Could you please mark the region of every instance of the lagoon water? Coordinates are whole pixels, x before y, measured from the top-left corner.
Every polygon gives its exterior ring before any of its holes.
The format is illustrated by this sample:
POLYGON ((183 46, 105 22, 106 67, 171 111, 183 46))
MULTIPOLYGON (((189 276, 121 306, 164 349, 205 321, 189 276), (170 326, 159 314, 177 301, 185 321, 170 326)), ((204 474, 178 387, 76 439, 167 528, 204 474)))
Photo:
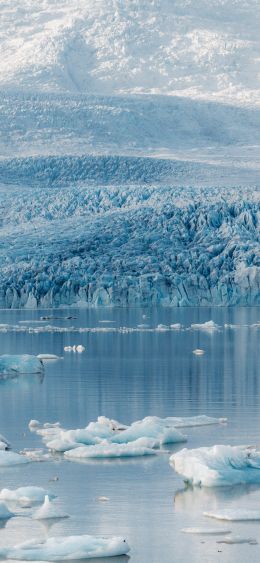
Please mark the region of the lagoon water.
MULTIPOLYGON (((29 419, 52 422, 59 421, 66 428, 80 428, 101 414, 128 423, 148 415, 169 416, 191 416, 201 414, 217 417, 228 417, 228 424, 184 430, 188 437, 188 448, 217 444, 260 444, 260 418, 259 325, 259 308, 109 309, 86 310, 65 309, 57 311, 0 311, 0 324, 32 327, 50 325, 67 328, 67 332, 42 332, 38 333, 9 331, 0 334, 0 354, 51 353, 63 356, 62 360, 46 362, 44 378, 30 375, 0 382, 0 432, 6 436, 17 451, 27 447, 41 447, 41 438, 28 430, 29 419), (153 330, 159 324, 169 325, 180 322, 184 329, 169 331, 147 330, 132 332, 71 332, 68 327, 135 327, 145 323, 153 330), (220 326, 218 331, 190 330, 191 323, 202 323, 211 319, 220 326), (85 353, 64 353, 64 346, 82 343, 86 348, 85 353), (42 315, 64 317, 38 323, 42 315), (197 347, 205 350, 204 356, 195 356, 192 352, 197 347), (226 329, 225 324, 237 325, 226 329), (73 315, 76 319, 64 319, 73 315)), ((207 519, 202 513, 220 508, 241 508, 258 509, 260 500, 260 487, 243 486, 220 489, 186 489, 169 464, 169 453, 185 446, 178 445, 157 456, 119 460, 100 460, 81 463, 66 461, 59 455, 53 461, 0 470, 0 487, 14 488, 24 485, 40 485, 58 494, 60 505, 72 517, 48 528, 23 516, 11 519, 0 531, 0 546, 13 545, 31 538, 87 533, 104 536, 123 535, 131 546, 130 563, 208 563, 237 561, 243 563, 248 557, 252 563, 260 561, 260 522, 226 523, 207 519), (226 545, 217 543, 217 536, 184 535, 180 529, 197 526, 226 528, 236 534, 253 537, 259 541, 259 545, 226 545), (99 496, 109 497, 107 502, 98 501, 99 496)), ((117 557, 116 563, 125 563, 128 557, 117 557)))

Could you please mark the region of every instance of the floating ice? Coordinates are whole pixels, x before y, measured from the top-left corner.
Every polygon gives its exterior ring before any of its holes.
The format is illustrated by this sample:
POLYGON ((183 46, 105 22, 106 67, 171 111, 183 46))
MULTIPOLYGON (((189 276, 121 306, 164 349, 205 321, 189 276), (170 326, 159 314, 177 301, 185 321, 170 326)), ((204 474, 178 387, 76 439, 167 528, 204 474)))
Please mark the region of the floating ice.
POLYGON ((11 512, 10 512, 8 508, 4 502, 0 502, 0 520, 3 519, 8 519, 14 516, 15 514, 11 512))
POLYGON ((135 457, 157 454, 154 448, 156 444, 153 440, 142 438, 141 438, 129 443, 116 444, 105 441, 99 444, 91 446, 81 446, 64 452, 64 455, 68 458, 72 459, 101 458, 135 457))
POLYGON ((4 436, 0 434, 0 450, 8 450, 10 448, 10 444, 4 436))
POLYGON ((226 529, 216 528, 190 527, 192 528, 185 528, 181 530, 181 532, 190 534, 207 535, 221 535, 231 533, 231 531, 226 529))
POLYGON ((250 483, 260 483, 260 453, 254 448, 241 446, 216 445, 212 447, 204 447, 191 450, 184 449, 174 454, 170 457, 170 464, 174 467, 175 471, 183 477, 184 481, 193 485, 206 486, 206 487, 250 483))
POLYGON ((202 349, 194 349, 193 352, 193 354, 199 356, 204 355, 205 351, 202 349))
POLYGON ((232 535, 225 538, 222 539, 224 540, 218 540, 217 543, 226 544, 244 544, 257 545, 258 543, 256 539, 255 538, 239 536, 232 535))
POLYGON ((42 373, 44 369, 41 360, 35 356, 31 355, 2 355, 0 358, 0 376, 14 376, 20 373, 25 374, 42 373))
POLYGON ((60 427, 59 423, 52 424, 46 423, 42 425, 37 421, 30 421, 29 426, 30 430, 42 436, 44 442, 51 451, 67 452, 68 457, 106 457, 110 451, 109 456, 117 457, 121 450, 122 456, 129 455, 141 455, 140 441, 138 443, 138 453, 133 454, 137 449, 137 441, 143 440, 142 446, 150 448, 159 448, 162 444, 184 442, 187 438, 180 432, 178 428, 215 424, 226 421, 226 419, 217 419, 202 415, 195 417, 168 417, 164 419, 150 416, 135 422, 127 426, 115 420, 109 419, 103 416, 98 417, 97 422, 90 422, 84 429, 66 430, 60 427), (108 451, 108 445, 129 445, 129 448, 111 448, 108 451), (68 455, 69 450, 77 450, 76 453, 68 455), (79 446, 86 446, 84 450, 79 450, 79 446), (135 442, 135 448, 131 448, 130 444, 135 442), (104 455, 102 456, 102 450, 104 451, 104 455), (93 446, 91 450, 89 446, 93 446))
POLYGON ((24 504, 28 505, 29 504, 43 502, 47 494, 49 498, 55 498, 55 495, 51 493, 40 487, 34 486, 25 486, 12 490, 5 488, 0 491, 0 499, 15 502, 23 505, 24 504))
POLYGON ((85 351, 85 347, 82 345, 74 345, 72 346, 65 346, 64 349, 65 352, 76 352, 81 353, 85 351))
POLYGON ((22 464, 28 463, 29 461, 27 458, 14 452, 8 451, 4 451, 0 450, 0 467, 7 467, 22 464))
POLYGON ((49 496, 47 495, 46 495, 44 500, 44 504, 34 513, 33 518, 37 520, 65 518, 69 517, 67 516, 69 515, 65 513, 58 509, 50 500, 49 496))
POLYGON ((204 323, 191 324, 191 328, 196 330, 200 330, 213 331, 218 330, 218 325, 211 320, 204 323))
POLYGON ((127 543, 123 538, 117 537, 112 537, 108 539, 87 535, 80 536, 56 537, 49 538, 41 541, 37 540, 30 540, 16 546, 7 548, 0 546, 0 556, 5 558, 17 560, 32 561, 38 560, 45 561, 56 561, 63 560, 105 557, 124 555, 128 553, 130 549, 127 543))
POLYGON ((260 510, 253 510, 243 509, 237 508, 239 509, 226 509, 218 510, 214 512, 204 512, 203 514, 208 517, 213 518, 220 520, 235 521, 241 521, 260 520, 260 510))
POLYGON ((39 354, 38 353, 37 358, 43 361, 46 360, 56 360, 61 359, 61 357, 54 354, 39 354))

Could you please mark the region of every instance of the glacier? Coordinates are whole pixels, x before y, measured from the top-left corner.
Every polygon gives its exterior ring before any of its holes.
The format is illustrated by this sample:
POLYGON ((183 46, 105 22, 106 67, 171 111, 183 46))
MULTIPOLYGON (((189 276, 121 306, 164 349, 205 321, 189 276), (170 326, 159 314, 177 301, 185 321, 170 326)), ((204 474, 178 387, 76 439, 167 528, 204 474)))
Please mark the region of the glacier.
POLYGON ((259 305, 259 130, 259 86, 256 79, 259 54, 259 27, 256 16, 256 0, 195 0, 185 2, 125 0, 80 1, 72 8, 69 0, 41 0, 37 3, 27 0, 22 9, 19 1, 6 0, 2 8, 2 34, 0 70, 0 308, 32 308, 110 306, 128 306, 259 305))

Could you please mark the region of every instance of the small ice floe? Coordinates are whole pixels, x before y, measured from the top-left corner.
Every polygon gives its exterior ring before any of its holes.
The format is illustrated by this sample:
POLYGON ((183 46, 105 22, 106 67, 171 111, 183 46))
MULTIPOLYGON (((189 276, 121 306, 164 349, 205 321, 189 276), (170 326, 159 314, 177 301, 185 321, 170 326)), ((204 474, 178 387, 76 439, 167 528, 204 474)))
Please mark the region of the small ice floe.
POLYGON ((211 320, 204 323, 199 323, 191 324, 191 329, 198 330, 202 330, 211 332, 219 329, 219 326, 212 320, 211 320))
POLYGON ((0 547, 0 556, 10 559, 29 561, 47 561, 72 560, 92 558, 110 557, 122 555, 126 555, 130 549, 125 539, 118 537, 105 538, 86 535, 79 535, 81 536, 52 537, 45 540, 30 540, 13 547, 0 547))
POLYGON ((194 349, 193 352, 194 355, 200 356, 204 355, 205 351, 202 349, 194 349))
POLYGON ((136 457, 140 456, 155 455, 154 442, 150 440, 142 439, 142 438, 130 443, 118 444, 111 443, 107 441, 91 446, 81 446, 64 452, 65 457, 75 459, 102 458, 136 457))
POLYGON ((169 330, 169 326, 162 324, 158 324, 155 330, 158 331, 164 332, 169 330))
POLYGON ((1 501, 0 504, 0 520, 6 520, 14 516, 15 516, 15 514, 9 510, 5 503, 1 501))
POLYGON ((37 358, 43 361, 53 360, 57 360, 62 359, 61 357, 54 354, 49 354, 45 353, 47 354, 39 354, 38 353, 37 358))
POLYGON ((50 498, 55 498, 55 495, 51 493, 40 487, 34 486, 26 486, 24 487, 20 487, 16 489, 12 490, 5 488, 0 491, 0 499, 8 501, 17 503, 23 506, 25 505, 27 506, 31 505, 35 503, 40 503, 44 501, 46 494, 50 498))
POLYGON ((19 374, 32 374, 43 373, 44 369, 42 361, 36 356, 23 354, 25 355, 4 355, 0 356, 0 378, 10 377, 14 377, 19 374))
POLYGON ((170 328, 173 330, 180 330, 181 328, 181 324, 179 323, 172 323, 174 324, 170 324, 170 328))
POLYGON ((27 458, 14 452, 8 451, 0 450, 0 467, 7 467, 28 463, 29 461, 27 458))
POLYGON ((183 533, 191 534, 204 535, 223 535, 231 533, 231 531, 227 529, 216 528, 196 527, 192 527, 188 528, 185 528, 180 531, 183 533))
POLYGON ((174 454, 170 457, 170 463, 178 474, 182 476, 184 481, 192 485, 204 486, 208 487, 252 483, 260 483, 260 452, 254 448, 242 446, 216 445, 212 447, 204 447, 191 450, 184 449, 174 454))
POLYGON ((41 426, 40 422, 37 420, 32 419, 29 423, 28 426, 31 431, 33 431, 41 426))
POLYGON ((37 509, 33 515, 33 519, 39 520, 52 519, 60 519, 67 518, 70 516, 69 515, 65 513, 55 506, 50 500, 49 496, 47 495, 46 495, 44 500, 44 504, 38 509, 37 509))
POLYGON ((244 544, 257 545, 258 543, 256 539, 251 537, 247 537, 231 535, 229 536, 217 541, 218 544, 244 544))
POLYGON ((28 459, 28 461, 39 462, 48 461, 52 460, 52 456, 47 452, 44 450, 40 448, 25 448, 25 449, 20 452, 20 453, 28 459))
POLYGON ((76 352, 81 353, 85 351, 85 347, 82 345, 74 345, 72 346, 65 346, 64 349, 65 352, 76 352))
POLYGON ((103 496, 99 496, 97 500, 101 502, 107 502, 109 501, 109 497, 103 496))
POLYGON ((220 520, 235 521, 249 521, 260 520, 260 510, 237 509, 223 509, 215 512, 203 512, 204 516, 220 520))

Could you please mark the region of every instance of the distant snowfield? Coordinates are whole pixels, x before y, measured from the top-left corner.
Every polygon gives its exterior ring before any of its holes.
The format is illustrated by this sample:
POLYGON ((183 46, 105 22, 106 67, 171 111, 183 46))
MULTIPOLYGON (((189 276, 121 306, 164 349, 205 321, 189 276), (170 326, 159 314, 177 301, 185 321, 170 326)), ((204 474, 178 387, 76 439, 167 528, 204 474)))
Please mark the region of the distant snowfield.
POLYGON ((5 0, 1 7, 2 16, 1 63, 1 86, 6 87, 43 91, 94 93, 99 94, 132 93, 172 94, 203 99, 215 98, 219 100, 240 103, 253 103, 258 100, 259 13, 257 0, 81 0, 73 3, 69 0, 5 0))
POLYGON ((260 138, 258 65, 259 57, 259 27, 257 0, 80 0, 75 4, 65 0, 14 1, 6 0, 1 4, 0 111, 0 307, 22 307, 161 304, 166 305, 259 305, 259 152, 260 138))

